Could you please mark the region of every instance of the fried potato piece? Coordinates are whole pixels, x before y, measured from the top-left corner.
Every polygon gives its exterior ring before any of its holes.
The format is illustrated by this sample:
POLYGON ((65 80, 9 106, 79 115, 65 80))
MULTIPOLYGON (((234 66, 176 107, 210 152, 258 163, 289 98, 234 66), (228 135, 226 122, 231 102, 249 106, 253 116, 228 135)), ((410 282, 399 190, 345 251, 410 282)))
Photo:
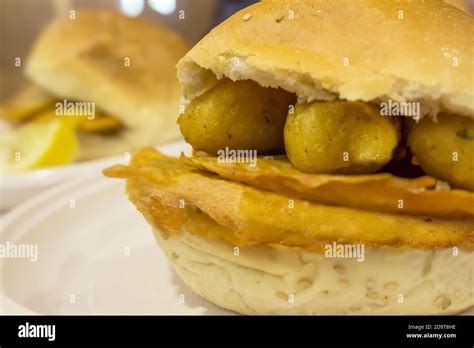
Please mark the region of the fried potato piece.
POLYGON ((423 217, 404 216, 339 207, 326 206, 251 187, 243 184, 229 181, 195 170, 181 162, 148 149, 135 155, 130 166, 115 166, 103 171, 107 176, 127 178, 127 191, 131 200, 150 222, 170 233, 178 234, 198 214, 204 214, 202 221, 212 220, 218 227, 204 231, 197 227, 200 223, 195 223, 193 232, 209 236, 214 233, 216 238, 222 238, 237 245, 275 244, 312 250, 318 249, 323 244, 335 241, 339 243, 361 243, 367 246, 400 246, 418 248, 441 248, 455 245, 473 249, 474 219, 451 220, 435 218, 427 220, 423 217))
POLYGON ((119 131, 123 128, 122 122, 116 118, 113 117, 97 111, 94 119, 88 119, 83 117, 78 124, 77 129, 83 132, 92 133, 113 134, 119 131))
POLYGON ((462 217, 469 216, 474 217, 474 193, 459 190, 443 191, 432 190, 438 180, 432 177, 426 176, 413 179, 400 178, 387 173, 367 175, 335 175, 302 173, 293 167, 289 161, 282 156, 271 159, 258 158, 255 168, 243 163, 219 163, 215 157, 189 157, 181 156, 182 160, 187 164, 201 170, 209 171, 217 174, 224 178, 280 193, 321 203, 370 210, 382 211, 392 213, 416 215, 426 215, 442 217, 462 217))
POLYGON ((252 81, 236 81, 224 80, 196 99, 192 101, 185 111, 179 118, 178 123, 185 140, 192 145, 194 149, 201 150, 213 154, 228 147, 230 149, 243 149, 256 150, 261 153, 283 150, 284 146, 283 139, 283 129, 290 105, 296 101, 296 96, 281 89, 265 88, 252 81))
POLYGON ((318 173, 369 173, 374 172, 390 161, 400 139, 400 128, 399 121, 393 118, 381 116, 377 107, 362 102, 333 101, 335 102, 314 102, 310 104, 301 104, 297 105, 293 114, 289 114, 285 125, 284 132, 285 149, 289 159, 297 169, 305 172, 318 173))
MULTIPOLYGON (((0 106, 0 119, 10 122, 16 122, 27 121, 31 119, 52 119, 56 117, 54 105, 58 101, 55 97, 49 94, 37 86, 30 83, 22 90, 15 95, 0 106)), ((89 119, 86 117, 76 117, 72 116, 66 117, 62 117, 63 121, 69 123, 74 127, 81 131, 89 133, 100 133, 105 134, 114 133, 120 130, 123 126, 119 120, 96 109, 95 119, 89 119)))
POLYGON ((2 119, 11 122, 23 121, 46 109, 53 107, 56 100, 54 97, 35 85, 29 84, 16 94, 5 102, 4 104, 0 105, 0 119, 2 119))
POLYGON ((471 190, 474 190, 474 120, 459 116, 442 114, 438 116, 438 121, 434 122, 428 118, 424 118, 417 124, 412 121, 408 122, 408 144, 418 163, 423 169, 427 173, 457 186, 471 190))
MULTIPOLYGON (((123 127, 122 123, 117 119, 113 117, 107 115, 97 110, 93 119, 89 119, 83 116, 60 116, 61 121, 67 123, 72 127, 80 131, 88 133, 113 134, 121 130, 123 127)), ((43 120, 49 120, 54 119, 59 117, 56 114, 54 109, 49 109, 33 116, 34 119, 43 120)))

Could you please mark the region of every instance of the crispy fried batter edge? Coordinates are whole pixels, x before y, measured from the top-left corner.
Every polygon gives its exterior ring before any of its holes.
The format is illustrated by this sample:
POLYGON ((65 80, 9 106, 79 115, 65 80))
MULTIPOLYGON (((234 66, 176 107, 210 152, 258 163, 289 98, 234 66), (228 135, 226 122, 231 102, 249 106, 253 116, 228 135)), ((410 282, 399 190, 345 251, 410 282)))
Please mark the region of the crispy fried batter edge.
POLYGON ((362 243, 370 247, 390 246, 420 248, 438 248, 457 246, 472 250, 474 241, 474 219, 449 219, 421 216, 406 216, 347 208, 327 206, 309 202, 293 197, 265 191, 236 182, 230 182, 210 173, 191 167, 181 160, 163 155, 152 149, 145 149, 136 154, 129 166, 118 165, 104 170, 104 174, 112 177, 127 178, 127 192, 132 202, 151 224, 165 233, 177 235, 185 229, 192 233, 225 240, 235 245, 279 245, 319 252, 324 244, 334 241, 341 243, 362 243), (293 200, 294 208, 289 208, 288 201, 293 200))

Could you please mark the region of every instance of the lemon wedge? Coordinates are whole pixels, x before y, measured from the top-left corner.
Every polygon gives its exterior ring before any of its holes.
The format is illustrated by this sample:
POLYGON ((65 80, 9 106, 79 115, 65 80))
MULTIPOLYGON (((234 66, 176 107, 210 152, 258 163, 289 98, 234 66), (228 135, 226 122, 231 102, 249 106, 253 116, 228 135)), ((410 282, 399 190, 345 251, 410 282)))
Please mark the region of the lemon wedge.
POLYGON ((38 120, 31 122, 9 131, 2 135, 0 139, 0 172, 17 172, 40 168, 67 164, 72 162, 78 153, 79 147, 78 141, 73 127, 66 122, 56 119, 51 120, 38 120))

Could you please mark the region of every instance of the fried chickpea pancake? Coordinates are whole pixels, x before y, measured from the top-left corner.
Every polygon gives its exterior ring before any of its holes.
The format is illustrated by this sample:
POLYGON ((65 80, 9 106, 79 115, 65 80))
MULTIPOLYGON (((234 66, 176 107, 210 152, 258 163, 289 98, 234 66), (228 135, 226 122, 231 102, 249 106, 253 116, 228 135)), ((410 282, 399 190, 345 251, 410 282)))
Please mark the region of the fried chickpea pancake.
MULTIPOLYGON (((191 210, 196 209, 230 232, 229 240, 241 245, 278 244, 290 247, 297 247, 312 249, 322 244, 336 240, 342 243, 361 243, 371 246, 399 246, 421 248, 439 248, 457 245, 471 248, 474 228, 474 219, 456 220, 433 218, 428 219, 424 216, 412 217, 323 205, 297 199, 290 196, 268 192, 193 170, 181 160, 167 157, 150 149, 137 153, 130 167, 118 166, 105 170, 106 175, 125 178, 129 178, 128 187, 132 200, 145 215, 153 217, 153 212, 164 206, 179 209, 180 199, 191 210), (279 212, 276 216, 271 212, 279 212)), ((181 225, 173 231, 179 233, 181 225)), ((188 214, 187 210, 182 212, 188 214)))
POLYGON ((293 167, 291 163, 284 157, 276 157, 272 159, 258 158, 255 167, 242 163, 219 163, 215 157, 203 156, 186 157, 181 155, 182 160, 189 165, 199 169, 215 173, 226 179, 243 183, 275 192, 325 204, 352 207, 358 209, 374 210, 399 214, 426 215, 442 217, 474 217, 474 193, 462 190, 439 191, 435 189, 437 180, 429 175, 412 179, 397 177, 388 173, 382 173, 370 175, 335 175, 303 173, 293 167), (362 194, 364 199, 359 199, 362 194))
POLYGON ((24 121, 38 113, 54 106, 56 98, 34 84, 28 84, 2 104, 0 107, 0 120, 12 122, 24 121))

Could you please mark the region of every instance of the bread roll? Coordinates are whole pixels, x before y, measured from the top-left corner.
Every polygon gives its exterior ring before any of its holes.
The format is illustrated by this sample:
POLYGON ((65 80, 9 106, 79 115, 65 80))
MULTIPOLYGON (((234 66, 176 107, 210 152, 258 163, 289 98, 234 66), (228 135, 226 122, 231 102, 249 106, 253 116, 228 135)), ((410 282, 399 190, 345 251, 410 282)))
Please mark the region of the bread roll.
POLYGON ((168 257, 174 270, 193 291, 218 306, 243 314, 350 314, 401 314, 410 315, 457 314, 474 305, 472 253, 449 248, 433 250, 389 247, 365 249, 363 262, 358 262, 356 258, 327 258, 324 254, 262 246, 249 246, 236 249, 230 243, 184 232, 178 237, 165 235, 155 229, 156 239, 168 257))
POLYGON ((215 29, 188 52, 178 65, 178 76, 184 88, 184 96, 190 101, 212 86, 216 79, 224 76, 233 80, 251 79, 263 86, 280 87, 288 91, 296 93, 301 101, 344 99, 348 100, 375 101, 390 99, 394 101, 417 101, 422 103, 421 111, 433 115, 443 110, 474 118, 474 90, 472 86, 474 66, 472 36, 473 19, 470 15, 440 0, 420 1, 384 1, 376 0, 338 1, 328 0, 316 1, 302 0, 298 1, 266 0, 241 10, 215 29), (444 23, 449 17, 449 29, 444 23))
POLYGON ((129 18, 114 12, 104 11, 77 11, 73 19, 69 17, 56 20, 43 32, 34 46, 27 62, 26 74, 32 81, 59 99, 95 102, 96 107, 117 118, 124 124, 125 130, 118 135, 105 137, 87 134, 80 136, 81 144, 80 160, 109 155, 131 150, 141 146, 153 145, 169 141, 180 137, 176 121, 179 111, 179 101, 181 97, 181 90, 176 78, 175 64, 187 52, 187 45, 178 35, 159 25, 134 18, 129 18))

